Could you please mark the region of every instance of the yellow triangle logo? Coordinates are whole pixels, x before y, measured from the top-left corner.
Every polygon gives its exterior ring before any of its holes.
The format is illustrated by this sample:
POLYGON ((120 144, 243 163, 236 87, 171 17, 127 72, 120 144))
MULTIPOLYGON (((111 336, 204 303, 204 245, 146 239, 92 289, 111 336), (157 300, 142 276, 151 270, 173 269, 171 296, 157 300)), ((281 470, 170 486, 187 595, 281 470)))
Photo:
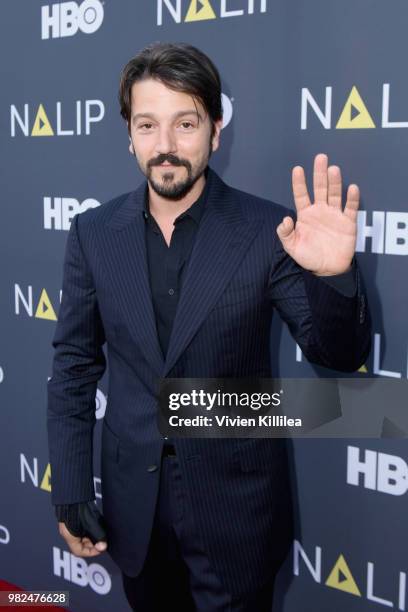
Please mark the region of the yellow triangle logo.
POLYGON ((367 373, 367 368, 365 364, 363 364, 358 370, 358 372, 363 373, 367 373))
POLYGON ((189 22, 203 20, 215 19, 216 16, 213 9, 210 4, 209 0, 192 0, 189 7, 187 14, 185 18, 185 22, 189 22))
POLYGON ((51 470, 49 462, 48 464, 41 482, 40 488, 46 491, 50 492, 51 490, 51 470))
POLYGON ((342 554, 340 554, 325 584, 330 587, 338 589, 351 594, 356 595, 361 597, 361 593, 342 554))
POLYGON ((35 315, 35 317, 50 320, 56 321, 57 319, 54 309, 52 305, 45 289, 43 289, 40 297, 35 315))
POLYGON ((351 129, 374 128, 376 127, 359 93, 356 87, 353 86, 336 126, 336 129, 351 129))
POLYGON ((40 104, 37 113, 33 127, 32 131, 31 136, 53 136, 54 134, 53 130, 46 114, 44 108, 42 104, 40 104))

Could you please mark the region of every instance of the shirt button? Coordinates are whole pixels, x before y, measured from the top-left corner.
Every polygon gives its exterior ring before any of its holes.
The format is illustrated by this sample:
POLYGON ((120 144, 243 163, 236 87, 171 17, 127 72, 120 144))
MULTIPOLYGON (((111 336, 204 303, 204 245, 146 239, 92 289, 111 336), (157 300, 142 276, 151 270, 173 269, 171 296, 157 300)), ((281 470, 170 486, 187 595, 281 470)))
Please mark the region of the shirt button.
POLYGON ((157 471, 158 467, 157 465, 150 465, 147 469, 148 472, 152 472, 157 471))
POLYGON ((175 294, 174 293, 174 289, 170 288, 172 289, 169 289, 168 293, 171 295, 175 294))

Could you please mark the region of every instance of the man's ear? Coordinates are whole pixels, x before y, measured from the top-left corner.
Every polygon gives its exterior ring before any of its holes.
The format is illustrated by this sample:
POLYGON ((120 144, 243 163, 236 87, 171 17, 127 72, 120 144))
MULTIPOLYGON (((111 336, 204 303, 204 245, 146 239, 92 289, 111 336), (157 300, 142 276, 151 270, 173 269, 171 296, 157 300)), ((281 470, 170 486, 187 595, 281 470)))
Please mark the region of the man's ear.
POLYGON ((132 141, 130 135, 129 138, 129 151, 134 157, 135 155, 135 153, 132 141))
POLYGON ((221 119, 219 120, 218 120, 213 123, 214 129, 214 133, 211 140, 212 148, 212 152, 216 151, 218 149, 219 145, 221 128, 222 128, 223 120, 221 119))

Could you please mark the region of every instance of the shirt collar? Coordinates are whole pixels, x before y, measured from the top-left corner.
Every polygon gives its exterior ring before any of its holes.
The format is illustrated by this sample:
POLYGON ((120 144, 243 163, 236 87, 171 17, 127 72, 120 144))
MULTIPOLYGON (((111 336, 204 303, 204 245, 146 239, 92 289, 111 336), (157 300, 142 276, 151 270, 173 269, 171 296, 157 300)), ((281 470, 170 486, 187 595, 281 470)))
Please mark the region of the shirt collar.
MULTIPOLYGON (((207 201, 210 181, 212 179, 208 176, 209 174, 209 166, 207 166, 204 172, 206 180, 205 185, 200 195, 196 201, 185 211, 176 218, 176 220, 189 216, 195 221, 198 226, 202 215, 204 211, 204 208, 207 201)), ((144 217, 146 218, 150 215, 148 196, 148 184, 146 183, 143 212, 144 217)))

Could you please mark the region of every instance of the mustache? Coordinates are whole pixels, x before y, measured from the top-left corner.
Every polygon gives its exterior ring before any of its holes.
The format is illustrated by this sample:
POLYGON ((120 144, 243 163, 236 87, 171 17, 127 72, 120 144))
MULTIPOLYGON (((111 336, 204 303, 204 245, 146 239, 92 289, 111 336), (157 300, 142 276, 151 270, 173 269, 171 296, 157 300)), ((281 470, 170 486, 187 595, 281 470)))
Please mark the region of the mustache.
POLYGON ((147 167, 150 168, 153 166, 160 165, 163 163, 167 162, 175 166, 184 166, 188 169, 191 169, 191 165, 189 161, 181 159, 172 154, 161 154, 147 162, 147 167))

